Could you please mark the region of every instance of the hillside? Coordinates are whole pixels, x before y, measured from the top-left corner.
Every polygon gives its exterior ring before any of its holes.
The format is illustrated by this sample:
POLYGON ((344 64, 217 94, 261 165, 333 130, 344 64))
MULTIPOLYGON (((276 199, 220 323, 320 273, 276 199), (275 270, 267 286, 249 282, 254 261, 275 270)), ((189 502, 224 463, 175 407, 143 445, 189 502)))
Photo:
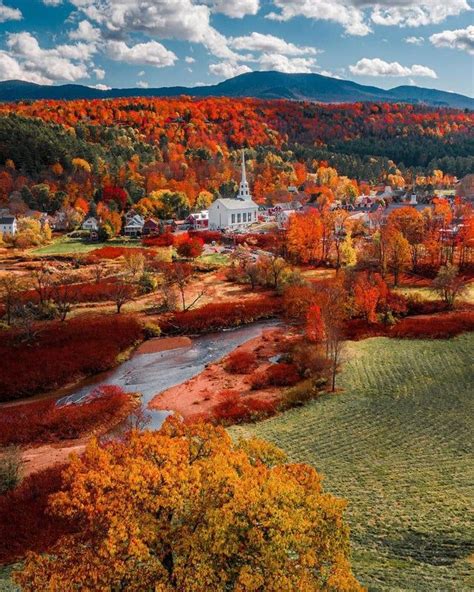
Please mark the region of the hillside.
POLYGON ((9 101, 41 99, 87 99, 141 96, 174 96, 185 95, 205 97, 213 96, 220 97, 250 97, 266 99, 283 99, 325 102, 397 102, 422 103, 430 105, 463 109, 474 109, 474 99, 463 95, 414 86, 401 86, 388 90, 315 74, 289 74, 277 72, 249 72, 235 77, 215 85, 203 86, 189 88, 184 86, 143 89, 133 88, 102 90, 80 85, 44 86, 17 80, 0 82, 0 101, 9 101))

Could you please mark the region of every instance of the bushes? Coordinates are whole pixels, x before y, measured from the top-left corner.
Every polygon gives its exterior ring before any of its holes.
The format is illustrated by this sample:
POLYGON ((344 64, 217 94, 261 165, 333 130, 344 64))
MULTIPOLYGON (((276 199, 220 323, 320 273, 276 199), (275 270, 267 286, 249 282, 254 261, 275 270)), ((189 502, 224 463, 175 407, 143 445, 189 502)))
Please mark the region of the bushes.
POLYGON ((143 237, 141 242, 143 246, 148 247, 168 247, 174 245, 174 235, 170 232, 164 232, 163 234, 156 236, 151 236, 143 237))
POLYGON ((213 242, 217 243, 222 241, 223 234, 219 231, 202 230, 201 231, 192 230, 188 233, 191 238, 196 237, 202 240, 205 244, 209 244, 213 242))
POLYGON ((25 478, 19 487, 0 497, 0 520, 2 535, 0 539, 0 564, 8 564, 24 557, 27 551, 46 552, 61 536, 73 532, 74 525, 57 516, 53 520, 47 511, 47 504, 49 495, 60 490, 61 484, 61 473, 66 465, 58 465, 33 474, 25 478))
POLYGON ((129 255, 133 253, 137 254, 140 253, 146 256, 150 254, 150 253, 147 249, 130 247, 109 246, 105 246, 92 251, 87 255, 86 260, 89 263, 95 263, 98 261, 105 259, 116 259, 126 255, 129 255))
POLYGON ((11 400, 62 386, 83 377, 107 370, 114 366, 119 354, 143 338, 143 331, 139 320, 130 316, 112 316, 92 317, 78 317, 65 322, 55 321, 36 325, 34 329, 37 334, 34 341, 26 342, 24 334, 19 330, 4 332, 0 344, 0 401, 11 400))
MULTIPOLYGON (((15 446, 9 446, 9 447, 0 452, 0 496, 15 488, 18 484, 20 479, 20 467, 21 461, 19 451, 15 446)), ((0 430, 0 438, 4 433, 0 430)))
POLYGON ((294 364, 282 363, 272 365, 265 370, 259 371, 254 373, 251 380, 253 390, 254 389, 262 389, 271 386, 292 386, 301 380, 297 368, 294 364))
POLYGON ((40 401, 28 403, 18 406, 0 409, 0 445, 47 443, 65 439, 77 438, 99 426, 108 423, 112 420, 121 417, 130 404, 130 396, 119 387, 115 386, 105 385, 94 390, 88 398, 80 404, 70 404, 66 406, 58 407, 55 401, 40 401))
POLYGON ((192 332, 197 333, 214 331, 225 328, 234 327, 261 319, 275 317, 281 310, 281 299, 276 297, 262 296, 248 300, 219 303, 212 303, 196 309, 176 313, 170 318, 161 324, 162 332, 167 333, 177 333, 192 332))
POLYGON ((257 362, 255 353, 251 352, 239 351, 233 351, 227 358, 224 365, 226 371, 235 374, 247 374, 255 370, 257 366, 257 362))
POLYGON ((317 397, 320 393, 320 388, 326 384, 325 380, 321 378, 316 380, 309 378, 284 391, 281 398, 279 407, 281 411, 298 406, 300 406, 309 401, 317 397))
POLYGON ((390 332, 390 337, 403 338, 448 338, 459 334, 465 332, 474 330, 474 312, 470 311, 456 312, 433 316, 425 316, 405 318, 395 325, 390 332))
POLYGON ((219 395, 221 402, 213 408, 213 419, 215 423, 219 423, 225 425, 229 425, 237 423, 243 423, 260 419, 273 415, 276 410, 276 402, 247 396, 243 397, 237 391, 227 390, 223 390, 219 395))

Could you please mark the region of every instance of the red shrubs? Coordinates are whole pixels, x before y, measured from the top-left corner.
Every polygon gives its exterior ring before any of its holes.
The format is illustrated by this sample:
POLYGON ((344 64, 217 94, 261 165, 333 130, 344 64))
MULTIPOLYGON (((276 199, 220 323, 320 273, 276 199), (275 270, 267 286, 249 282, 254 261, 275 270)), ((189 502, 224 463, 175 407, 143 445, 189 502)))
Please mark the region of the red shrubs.
POLYGON ((116 259, 126 255, 129 255, 133 253, 141 253, 146 256, 150 254, 148 250, 141 248, 128 247, 110 246, 105 246, 90 252, 86 257, 86 261, 90 263, 95 263, 98 261, 105 259, 116 259))
POLYGON ((236 391, 228 390, 220 392, 221 402, 213 408, 213 418, 215 422, 227 425, 252 421, 273 415, 276 410, 276 401, 260 399, 256 397, 242 396, 236 391))
POLYGON ((222 241, 222 233, 218 231, 203 230, 201 231, 192 230, 188 232, 190 237, 196 237, 202 240, 206 244, 214 242, 218 243, 222 241))
POLYGON ((61 474, 66 465, 56 465, 41 471, 30 475, 15 489, 0 497, 0 523, 1 527, 0 546, 0 564, 9 564, 23 558, 28 550, 39 553, 47 551, 62 536, 74 532, 74 525, 59 517, 52 518, 47 511, 48 499, 51 494, 59 491, 62 483, 61 474))
POLYGON ((84 377, 110 369, 115 365, 119 354, 143 338, 142 326, 136 317, 114 315, 97 317, 79 317, 64 322, 54 321, 37 325, 37 333, 35 341, 24 343, 20 330, 12 330, 2 334, 0 345, 0 401, 10 400, 56 388, 84 377))
POLYGON ((212 303, 196 309, 176 313, 169 319, 161 324, 162 331, 166 333, 182 333, 187 332, 196 333, 216 331, 223 328, 234 327, 261 319, 274 317, 281 312, 281 299, 277 297, 261 296, 253 299, 241 301, 218 303, 212 303))
POLYGON ((433 316, 424 316, 404 318, 392 328, 390 336, 398 338, 448 338, 466 332, 474 330, 474 312, 470 311, 461 311, 433 316))
POLYGON ((241 374, 247 374, 253 371, 257 366, 257 362, 255 353, 251 352, 239 351, 233 351, 227 358, 224 366, 226 371, 230 373, 241 374))
POLYGON ((67 439, 77 438, 101 425, 107 424, 113 420, 122 416, 129 405, 130 400, 129 395, 119 387, 110 385, 105 385, 94 390, 86 401, 79 404, 70 404, 66 406, 58 407, 55 401, 38 401, 0 409, 0 446, 46 443, 67 439))
POLYGON ((202 239, 197 237, 186 237, 185 240, 182 240, 177 243, 177 251, 179 256, 188 259, 194 259, 200 256, 203 251, 203 247, 204 243, 202 239))
POLYGON ((301 378, 295 365, 286 363, 279 363, 270 366, 265 370, 254 373, 252 377, 252 389, 262 389, 271 386, 292 386, 299 382, 301 378))
POLYGON ((148 247, 166 247, 174 245, 174 235, 170 232, 164 232, 163 234, 156 236, 150 236, 142 238, 142 245, 148 247))

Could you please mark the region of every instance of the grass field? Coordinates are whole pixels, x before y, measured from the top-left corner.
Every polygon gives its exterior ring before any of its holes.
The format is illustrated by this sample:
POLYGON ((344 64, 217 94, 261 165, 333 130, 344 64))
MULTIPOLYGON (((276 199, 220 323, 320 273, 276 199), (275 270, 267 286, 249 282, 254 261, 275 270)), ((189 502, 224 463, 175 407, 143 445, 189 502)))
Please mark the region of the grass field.
POLYGON ((85 254, 102 247, 109 246, 140 247, 142 245, 139 241, 127 239, 114 239, 105 243, 90 243, 84 242, 80 239, 76 239, 65 237, 61 237, 54 240, 51 244, 35 249, 30 252, 34 255, 55 256, 60 255, 81 254, 85 254))
POLYGON ((372 591, 455 592, 474 590, 474 524, 469 513, 474 498, 473 429, 473 389, 472 356, 474 337, 471 333, 446 341, 372 339, 347 345, 347 358, 337 384, 345 390, 338 395, 326 395, 302 408, 295 409, 261 423, 233 428, 233 435, 249 436, 254 435, 272 441, 285 450, 292 460, 312 463, 324 476, 326 489, 347 499, 349 503, 347 516, 351 525, 354 569, 361 582, 372 591))

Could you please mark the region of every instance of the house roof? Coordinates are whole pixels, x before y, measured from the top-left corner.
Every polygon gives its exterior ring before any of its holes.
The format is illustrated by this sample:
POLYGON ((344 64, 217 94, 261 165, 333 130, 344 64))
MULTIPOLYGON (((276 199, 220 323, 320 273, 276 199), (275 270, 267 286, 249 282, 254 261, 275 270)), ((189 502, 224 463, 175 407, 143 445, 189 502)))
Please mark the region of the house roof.
POLYGON ((258 209, 258 205, 252 200, 241 200, 230 198, 219 198, 214 201, 211 207, 215 204, 222 204, 226 209, 233 210, 241 210, 254 208, 258 209))
POLYGON ((0 224, 6 225, 15 223, 16 218, 13 216, 3 216, 1 217, 0 218, 0 224))

